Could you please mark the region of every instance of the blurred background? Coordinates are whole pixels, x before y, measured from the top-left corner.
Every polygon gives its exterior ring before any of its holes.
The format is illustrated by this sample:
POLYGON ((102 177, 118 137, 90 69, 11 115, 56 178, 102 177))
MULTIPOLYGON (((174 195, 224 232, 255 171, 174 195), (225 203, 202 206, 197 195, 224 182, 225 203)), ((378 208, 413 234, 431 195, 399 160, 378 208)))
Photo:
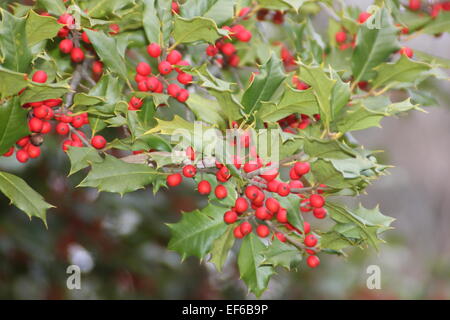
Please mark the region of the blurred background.
MULTIPOLYGON (((182 263, 178 254, 166 250, 170 232, 164 224, 179 221, 181 211, 191 211, 202 203, 192 188, 176 188, 153 196, 151 190, 139 191, 122 197, 74 187, 82 180, 82 173, 66 179, 69 166, 65 153, 59 151, 59 142, 48 137, 42 157, 24 166, 11 159, 0 158, 0 169, 18 174, 55 206, 48 214, 48 231, 40 220, 34 219, 30 222, 26 215, 11 207, 4 196, 0 194, 0 299, 254 299, 254 295, 248 295, 236 269, 235 254, 231 254, 222 274, 217 273, 213 265, 189 258, 182 263), (66 268, 73 263, 82 268, 81 290, 68 290, 66 286, 66 268)), ((351 250, 347 259, 323 254, 321 266, 315 270, 305 269, 289 273, 280 269, 262 298, 271 299, 450 299, 450 217, 450 92, 450 83, 430 81, 427 85, 439 101, 439 105, 427 108, 425 113, 415 111, 401 118, 384 120, 382 129, 376 128, 356 133, 355 137, 367 148, 386 150, 381 157, 383 162, 394 165, 389 174, 368 188, 368 193, 359 199, 367 208, 379 204, 382 212, 397 219, 393 225, 395 229, 384 234, 388 244, 382 245, 380 253, 370 250, 351 250), (381 268, 382 290, 369 290, 366 285, 367 269, 371 265, 377 265, 381 268)), ((446 34, 439 38, 420 36, 408 42, 408 46, 450 59, 450 36, 446 34)), ((365 8, 372 2, 356 0, 346 2, 365 8)), ((318 15, 316 23, 319 27, 326 22, 327 16, 318 15)), ((0 1, 3 8, 8 1, 0 1)))

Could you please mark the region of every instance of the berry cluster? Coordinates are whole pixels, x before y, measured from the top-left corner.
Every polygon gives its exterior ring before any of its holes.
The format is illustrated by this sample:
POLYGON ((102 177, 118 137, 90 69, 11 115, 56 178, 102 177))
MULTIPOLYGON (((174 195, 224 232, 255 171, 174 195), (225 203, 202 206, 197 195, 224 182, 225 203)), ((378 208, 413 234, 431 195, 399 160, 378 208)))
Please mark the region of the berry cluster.
MULTIPOLYGON (((40 146, 44 143, 43 135, 51 133, 52 129, 52 125, 51 120, 56 120, 55 130, 57 134, 70 137, 64 140, 62 147, 65 152, 69 146, 78 147, 83 147, 83 141, 86 137, 84 133, 78 129, 89 123, 88 114, 84 113, 76 115, 69 111, 65 112, 60 107, 62 103, 62 99, 48 99, 48 100, 32 102, 23 105, 24 108, 30 108, 28 123, 29 130, 31 134, 21 138, 16 143, 16 149, 13 145, 3 156, 8 157, 14 154, 15 150, 17 160, 22 163, 26 163, 31 158, 36 158, 40 156, 41 152, 40 146)), ((38 83, 45 83, 48 77, 45 71, 39 70, 32 75, 32 81, 38 83)), ((106 144, 106 140, 101 136, 94 136, 91 141, 92 146, 98 149, 104 148, 106 144)))
POLYGON ((257 11, 257 19, 260 21, 271 21, 275 24, 283 24, 284 22, 284 18, 285 14, 283 11, 277 10, 271 10, 264 8, 261 9, 257 11))
POLYGON ((224 37, 220 39, 213 45, 209 45, 206 49, 206 54, 211 57, 215 57, 215 61, 220 65, 226 64, 233 67, 237 67, 239 65, 240 59, 237 54, 237 50, 235 46, 235 40, 242 42, 249 42, 252 37, 252 33, 248 30, 241 24, 236 24, 232 27, 228 26, 221 27, 229 32, 229 37, 224 37), (218 56, 219 52, 223 55, 218 56))
MULTIPOLYGON (((289 233, 293 233, 302 239, 305 250, 309 255, 306 263, 311 267, 316 267, 320 262, 316 255, 318 240, 317 236, 312 232, 309 223, 305 222, 302 231, 289 224, 287 209, 282 206, 276 197, 286 197, 291 194, 297 195, 300 199, 299 212, 304 213, 312 212, 317 219, 324 219, 327 215, 323 194, 325 185, 320 185, 316 187, 304 188, 302 177, 310 172, 310 164, 306 162, 295 162, 289 172, 290 182, 284 182, 278 179, 279 171, 271 162, 264 164, 251 144, 251 136, 245 133, 240 136, 241 143, 249 152, 249 156, 252 160, 243 161, 237 156, 233 156, 233 166, 249 181, 240 196, 236 199, 233 207, 223 215, 225 223, 230 224, 239 223, 234 230, 234 236, 241 239, 253 231, 252 220, 256 226, 256 233, 260 238, 265 238, 272 234, 272 239, 276 238, 283 242, 288 241, 289 233)), ((183 181, 183 177, 188 178, 194 178, 199 170, 194 164, 195 152, 190 146, 186 151, 187 158, 193 163, 184 165, 181 172, 169 174, 166 182, 169 187, 175 187, 183 181)), ((218 200, 226 198, 229 194, 225 185, 232 177, 229 167, 216 161, 216 179, 218 183, 214 190, 214 195, 218 200)), ((209 195, 212 191, 211 183, 206 180, 200 180, 197 186, 198 192, 202 195, 209 195)))
MULTIPOLYGON (((166 92, 171 96, 183 104, 189 97, 189 91, 186 89, 181 87, 176 83, 169 83, 167 79, 163 76, 168 76, 175 70, 178 74, 176 79, 180 85, 189 85, 192 81, 192 75, 181 70, 179 66, 189 66, 189 63, 185 60, 183 60, 182 54, 176 50, 171 50, 164 59, 158 63, 158 73, 152 74, 152 67, 146 62, 141 62, 137 65, 135 79, 139 91, 145 92, 164 93, 164 84, 166 84, 166 92)), ((147 53, 153 58, 160 58, 163 52, 160 46, 156 43, 152 43, 147 46, 147 53)), ((129 110, 139 110, 142 106, 142 100, 135 97, 132 97, 129 103, 129 110)))

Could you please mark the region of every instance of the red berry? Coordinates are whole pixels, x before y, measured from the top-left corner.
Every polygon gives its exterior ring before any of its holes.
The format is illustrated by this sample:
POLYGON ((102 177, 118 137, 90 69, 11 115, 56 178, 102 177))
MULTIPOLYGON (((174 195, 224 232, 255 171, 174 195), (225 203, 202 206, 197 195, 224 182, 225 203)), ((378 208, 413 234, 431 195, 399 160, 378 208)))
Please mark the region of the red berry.
POLYGON ((251 9, 250 7, 244 7, 239 11, 238 16, 240 17, 244 17, 248 15, 250 13, 251 9))
POLYGON ((69 125, 65 123, 61 122, 57 124, 56 128, 56 132, 61 135, 65 135, 69 133, 70 129, 69 130, 69 125))
POLYGON ((299 189, 304 187, 303 183, 299 180, 294 180, 289 182, 289 185, 291 189, 295 189, 299 188, 299 189))
POLYGON ((31 132, 35 132, 37 133, 41 132, 41 131, 43 127, 43 121, 35 117, 34 117, 30 119, 28 124, 31 132))
POLYGON ((83 61, 84 59, 84 53, 82 49, 77 47, 76 47, 72 49, 71 54, 71 58, 73 62, 78 63, 83 61))
POLYGON ((22 147, 22 148, 26 146, 29 142, 30 140, 29 136, 26 136, 20 139, 16 142, 17 146, 22 147))
POLYGON ((186 151, 186 155, 189 160, 194 161, 195 159, 195 153, 194 149, 190 146, 188 148, 187 146, 185 153, 186 151))
POLYGON ((181 174, 177 173, 169 175, 168 175, 166 179, 167 185, 171 187, 174 187, 178 185, 182 182, 182 178, 181 174))
POLYGON ((7 152, 2 155, 5 157, 10 157, 14 152, 15 151, 14 147, 10 147, 10 148, 7 152))
POLYGON ((72 122, 72 126, 76 128, 79 128, 83 126, 84 124, 84 118, 80 115, 76 115, 78 116, 74 116, 72 122))
POLYGON ((277 188, 277 193, 281 196, 285 197, 286 196, 290 193, 290 188, 288 184, 284 183, 280 183, 277 188))
POLYGON ((112 31, 109 33, 113 35, 119 33, 120 31, 120 26, 117 24, 111 24, 110 26, 109 24, 109 29, 112 31))
POLYGON ((241 232, 244 236, 248 234, 252 231, 252 225, 247 221, 243 222, 240 226, 240 230, 241 232))
POLYGON ((213 56, 217 55, 218 51, 218 48, 214 45, 209 45, 206 49, 206 53, 207 55, 212 57, 213 56))
POLYGON ((246 199, 242 197, 240 197, 236 199, 235 204, 235 210, 237 213, 241 213, 245 212, 248 208, 248 203, 246 199))
POLYGON ((91 43, 89 38, 88 37, 87 33, 84 31, 83 31, 81 35, 81 39, 86 43, 89 44, 91 43))
POLYGON ((249 173, 258 169, 259 167, 259 166, 255 161, 251 161, 244 164, 243 169, 246 173, 249 173))
POLYGON ((309 199, 305 199, 301 201, 301 204, 300 208, 301 212, 306 212, 304 213, 311 211, 312 209, 311 204, 310 206, 310 201, 309 199))
POLYGON ((282 242, 286 242, 286 236, 281 232, 276 232, 275 235, 278 239, 278 240, 282 242))
POLYGON ((211 185, 208 180, 203 180, 198 183, 198 190, 200 194, 204 195, 208 195, 211 191, 211 185))
POLYGON ((263 238, 267 237, 270 233, 270 229, 265 225, 259 225, 256 230, 257 235, 262 238, 263 238))
POLYGON ((278 222, 283 223, 287 223, 288 221, 287 210, 283 208, 279 208, 281 209, 277 212, 276 218, 278 222))
POLYGON ((164 60, 159 63, 158 68, 159 72, 164 75, 168 74, 172 72, 172 68, 171 64, 167 61, 164 60))
POLYGON ((183 167, 183 175, 188 178, 191 178, 195 176, 197 171, 196 167, 192 165, 187 165, 183 167))
POLYGON ((73 16, 69 14, 65 13, 58 18, 57 22, 61 24, 64 24, 69 26, 75 23, 75 20, 73 16))
POLYGON ((399 50, 399 54, 402 54, 408 57, 408 58, 412 58, 413 56, 413 50, 411 48, 407 47, 403 47, 399 50))
POLYGON ((155 77, 151 77, 146 80, 146 82, 147 88, 151 91, 156 91, 160 84, 160 81, 155 77))
POLYGON ((181 89, 177 96, 177 100, 182 103, 184 103, 189 97, 189 91, 185 89, 181 89))
POLYGON ((237 221, 238 216, 236 212, 232 211, 227 211, 224 215, 224 222, 228 224, 231 224, 237 221))
POLYGON ((308 247, 313 247, 317 244, 318 240, 316 236, 312 234, 310 234, 306 236, 304 240, 304 244, 308 247))
POLYGON ((305 234, 306 234, 310 233, 311 229, 311 227, 309 223, 305 221, 303 224, 303 230, 305 234))
POLYGON ((177 76, 177 80, 181 83, 186 85, 192 82, 193 76, 187 73, 181 73, 177 76))
POLYGON ((34 144, 29 144, 26 149, 27 152, 29 157, 32 158, 37 158, 39 157, 41 153, 41 149, 39 147, 32 145, 34 144))
POLYGON ((277 192, 278 187, 281 182, 277 180, 274 180, 270 181, 267 185, 267 189, 271 192, 277 192))
POLYGON ((311 195, 309 200, 312 207, 319 208, 323 207, 324 203, 325 205, 325 201, 324 198, 320 195, 316 194, 312 194, 314 195, 311 195))
POLYGON ((314 216, 318 219, 324 219, 327 215, 327 210, 325 208, 321 207, 322 208, 314 208, 313 212, 314 216))
POLYGON ((97 149, 101 149, 105 147, 106 143, 106 141, 104 137, 100 135, 96 135, 91 139, 91 143, 93 147, 97 149))
POLYGON ((182 56, 180 52, 176 50, 172 50, 167 56, 166 60, 170 63, 170 64, 175 65, 182 59, 182 56))
POLYGON ((160 56, 161 54, 161 47, 156 43, 152 43, 147 46, 147 53, 152 57, 156 58, 160 56))
POLYGON ((249 186, 247 186, 245 190, 245 194, 248 199, 253 200, 257 197, 260 190, 257 186, 251 185, 249 186))
POLYGON ((320 265, 320 261, 318 257, 314 255, 310 255, 309 257, 308 255, 307 261, 307 265, 312 268, 314 268, 320 265))
POLYGON ((40 119, 42 119, 46 118, 49 112, 50 108, 44 105, 41 106, 36 108, 34 108, 33 113, 34 116, 40 119))
POLYGON ((421 0, 409 0, 409 9, 410 9, 414 11, 420 10, 421 6, 421 0))
POLYGON ((284 15, 282 11, 276 11, 272 19, 273 23, 278 24, 282 24, 284 21, 284 15))
POLYGON ((231 43, 226 43, 221 47, 221 51, 226 55, 229 56, 233 55, 236 51, 236 50, 235 46, 231 43))
POLYGON ((289 172, 289 176, 291 180, 298 180, 302 177, 299 175, 298 175, 295 169, 295 167, 292 167, 289 172))
POLYGON ((227 190, 225 186, 219 184, 219 185, 216 186, 215 191, 215 195, 218 199, 222 199, 226 198, 228 194, 227 190))
POLYGON ((72 40, 68 39, 65 39, 60 42, 59 47, 60 51, 66 54, 70 52, 73 48, 73 44, 72 40))
POLYGON ((267 170, 263 172, 260 176, 261 177, 268 182, 273 180, 277 177, 279 173, 277 168, 272 169, 268 170, 267 170))
POLYGON ((271 218, 271 216, 265 207, 261 206, 262 207, 257 208, 255 212, 255 217, 261 220, 267 220, 271 218))
POLYGON ((366 21, 371 15, 370 13, 366 12, 362 12, 359 14, 358 21, 361 24, 365 22, 366 22, 366 21))
POLYGON ((147 76, 150 75, 152 70, 149 64, 145 62, 140 62, 137 66, 136 68, 136 72, 141 75, 143 76, 147 76))
POLYGON ((45 83, 47 80, 47 75, 45 71, 39 70, 35 72, 32 77, 32 81, 39 83, 45 83))
POLYGON ((279 201, 274 198, 268 198, 265 203, 266 208, 273 214, 277 213, 279 211, 280 207, 279 201))
POLYGON ((235 238, 240 239, 244 237, 244 233, 243 235, 241 231, 240 225, 236 227, 235 228, 233 231, 233 235, 234 233, 235 238))
POLYGON ((310 164, 307 162, 296 162, 294 166, 294 169, 297 174, 297 175, 302 176, 310 171, 310 164))
POLYGON ((171 6, 173 13, 179 14, 179 9, 180 11, 178 3, 175 1, 173 1, 171 5, 171 6))
POLYGON ((18 150, 16 153, 16 158, 19 162, 24 163, 28 161, 29 160, 29 156, 27 152, 24 150, 18 150))
POLYGON ((231 57, 230 55, 229 62, 228 60, 230 66, 234 67, 238 67, 240 60, 239 56, 235 54, 234 53, 231 57))
POLYGON ((103 71, 103 63, 100 61, 94 61, 92 65, 92 70, 94 74, 101 74, 103 71))
POLYGON ((135 109, 139 109, 141 108, 143 104, 143 100, 137 97, 135 97, 133 96, 130 100, 129 104, 135 109))
POLYGON ((147 85, 147 82, 146 81, 142 81, 138 83, 138 90, 144 92, 148 91, 149 89, 147 85))
POLYGON ((347 37, 346 33, 343 31, 338 31, 335 35, 336 42, 340 44, 341 43, 345 42, 347 37))

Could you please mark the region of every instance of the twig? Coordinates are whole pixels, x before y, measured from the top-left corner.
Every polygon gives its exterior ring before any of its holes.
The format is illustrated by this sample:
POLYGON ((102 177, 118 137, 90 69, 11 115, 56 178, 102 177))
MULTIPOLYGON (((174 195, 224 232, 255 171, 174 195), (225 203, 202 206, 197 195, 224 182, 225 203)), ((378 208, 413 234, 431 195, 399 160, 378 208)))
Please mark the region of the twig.
POLYGON ((274 230, 273 231, 282 233, 285 237, 287 241, 296 247, 301 251, 311 250, 312 251, 315 253, 317 252, 317 249, 310 247, 305 246, 304 244, 298 241, 287 234, 283 232, 271 222, 270 221, 266 221, 266 222, 270 229, 274 230))

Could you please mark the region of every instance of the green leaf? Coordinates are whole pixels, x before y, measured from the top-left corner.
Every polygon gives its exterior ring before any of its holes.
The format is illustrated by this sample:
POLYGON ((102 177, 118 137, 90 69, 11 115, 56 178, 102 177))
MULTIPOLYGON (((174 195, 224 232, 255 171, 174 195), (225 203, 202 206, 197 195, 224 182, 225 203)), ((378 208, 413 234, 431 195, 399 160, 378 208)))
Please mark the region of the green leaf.
POLYGON ((220 91, 213 89, 208 89, 209 93, 215 97, 220 107, 220 113, 226 120, 227 118, 229 125, 233 120, 238 120, 242 118, 240 111, 244 108, 237 100, 230 91, 220 91))
POLYGON ((289 223, 293 226, 300 230, 303 230, 303 216, 299 213, 300 199, 296 194, 289 194, 288 196, 284 197, 277 195, 279 194, 274 194, 273 197, 278 200, 281 206, 287 210, 287 215, 289 223))
POLYGON ((220 25, 228 21, 233 17, 235 0, 187 0, 181 7, 181 16, 188 19, 197 17, 199 16, 209 18, 215 21, 216 24, 220 25))
POLYGON ((304 141, 304 152, 313 158, 315 157, 329 159, 347 159, 356 155, 356 153, 349 147, 338 140, 322 140, 314 138, 305 138, 304 141))
POLYGON ((429 34, 437 34, 445 32, 450 32, 450 12, 446 12, 442 10, 441 11, 438 16, 429 23, 423 28, 422 32, 429 34))
POLYGON ((105 99, 101 97, 97 96, 92 96, 85 93, 76 93, 74 96, 74 106, 78 105, 87 106, 95 105, 102 102, 105 102, 105 99))
POLYGON ((353 242, 349 239, 345 237, 341 234, 335 231, 330 231, 325 233, 321 234, 320 242, 320 246, 322 249, 327 249, 337 251, 339 251, 350 246, 356 245, 355 244, 353 240, 353 242))
POLYGON ((213 191, 208 195, 210 202, 217 201, 220 205, 228 207, 234 206, 236 200, 238 195, 234 183, 230 181, 222 184, 226 188, 228 193, 226 198, 220 200, 215 196, 214 191, 217 185, 221 184, 217 180, 216 176, 213 174, 201 174, 203 175, 198 174, 195 178, 197 185, 201 180, 205 180, 209 182, 213 191))
POLYGON ((54 83, 39 83, 31 82, 28 86, 26 90, 20 95, 20 100, 21 104, 24 104, 30 102, 42 101, 43 100, 59 98, 70 90, 70 86, 66 82, 54 83))
POLYGON ((48 12, 54 15, 59 16, 66 12, 66 8, 62 0, 37 0, 37 6, 44 9, 48 12))
POLYGON ((168 225, 171 230, 172 236, 168 244, 168 248, 177 252, 180 254, 183 260, 188 256, 197 256, 198 258, 203 259, 207 253, 211 251, 214 241, 224 234, 228 226, 223 222, 223 209, 210 204, 208 206, 200 210, 196 210, 192 212, 183 213, 181 221, 177 223, 168 225))
POLYGON ((221 112, 218 102, 205 98, 198 94, 192 93, 189 98, 186 102, 186 104, 192 111, 195 115, 197 120, 200 120, 208 123, 212 125, 215 125, 221 128, 225 128, 226 124, 222 117, 220 113, 221 112))
POLYGON ((31 10, 28 15, 26 22, 26 33, 28 44, 32 46, 44 40, 54 38, 57 34, 61 26, 54 17, 46 16, 42 16, 31 10))
POLYGON ((348 179, 344 177, 342 173, 335 168, 331 162, 323 160, 317 160, 311 164, 312 168, 311 169, 313 175, 315 179, 318 183, 322 183, 327 185, 328 187, 340 189, 347 188, 354 188, 360 182, 361 178, 348 179))
POLYGON ((173 120, 169 121, 162 120, 160 119, 156 119, 157 123, 157 125, 153 128, 146 132, 145 134, 156 133, 164 134, 169 135, 173 134, 176 130, 182 129, 186 130, 190 132, 193 132, 194 128, 194 124, 184 119, 177 115, 175 115, 173 120))
POLYGON ((90 187, 97 188, 99 191, 114 192, 121 194, 141 189, 157 180, 161 176, 166 176, 167 174, 158 171, 144 164, 134 164, 128 163, 107 154, 103 162, 92 163, 92 168, 88 175, 79 185, 79 187, 90 187))
POLYGON ((127 80, 127 71, 124 58, 121 55, 118 49, 118 45, 117 40, 112 37, 107 36, 106 34, 101 31, 94 31, 87 29, 85 30, 96 52, 99 56, 102 61, 108 69, 118 74, 122 79, 127 80))
POLYGON ((18 97, 13 98, 0 105, 0 155, 2 155, 9 150, 10 147, 14 145, 16 141, 23 137, 28 135, 29 133, 27 117, 28 113, 28 109, 22 108, 18 97))
POLYGON ((357 209, 352 211, 335 203, 327 202, 326 207, 330 215, 330 217, 339 223, 332 229, 347 238, 351 238, 360 239, 369 243, 378 250, 379 243, 385 242, 378 236, 383 232, 390 229, 390 224, 395 220, 392 218, 384 215, 379 211, 378 207, 371 209, 367 209, 360 205, 357 209))
POLYGON ((0 100, 10 96, 17 94, 21 90, 26 87, 28 83, 26 79, 26 74, 13 71, 4 68, 0 65, 0 100))
POLYGON ((218 271, 221 272, 224 265, 228 257, 230 251, 234 244, 235 240, 233 231, 235 226, 233 225, 229 225, 224 233, 217 239, 213 243, 211 251, 211 255, 210 262, 214 263, 218 271))
POLYGON ((273 52, 270 58, 260 69, 260 73, 255 76, 253 81, 244 93, 241 103, 244 107, 244 111, 247 115, 251 115, 260 108, 262 102, 270 101, 285 79, 286 77, 282 62, 273 52))
POLYGON ((374 18, 376 22, 379 18, 380 24, 379 28, 371 28, 366 24, 361 25, 357 35, 356 46, 352 59, 352 69, 355 83, 364 80, 370 79, 374 74, 373 68, 386 60, 391 54, 399 49, 399 46, 397 38, 398 30, 393 24, 391 19, 386 9, 380 9, 374 18))
POLYGON ((186 19, 176 16, 174 24, 173 35, 176 44, 185 43, 189 43, 199 41, 204 41, 210 43, 214 43, 217 39, 222 37, 226 35, 226 31, 219 29, 216 24, 213 20, 208 18, 198 17, 191 19, 186 19))
POLYGON ((306 114, 311 116, 315 114, 319 113, 319 108, 312 88, 305 90, 297 90, 290 87, 287 87, 278 103, 270 102, 263 102, 258 112, 257 116, 264 122, 275 122, 294 113, 306 114))
POLYGON ((301 79, 310 85, 312 88, 317 101, 322 121, 326 129, 329 129, 329 125, 332 119, 333 115, 332 105, 330 99, 333 93, 334 87, 338 80, 330 79, 322 68, 318 66, 316 67, 302 65, 300 71, 301 79))
POLYGON ((372 89, 375 89, 381 86, 395 87, 396 85, 400 85, 403 87, 406 85, 414 85, 424 72, 429 71, 432 67, 426 63, 420 62, 410 59, 403 54, 400 59, 393 63, 384 63, 375 68, 377 72, 377 76, 372 82, 372 89))
POLYGON ((4 195, 10 199, 11 203, 24 212, 31 218, 34 216, 42 219, 46 226, 46 211, 53 207, 53 206, 44 201, 41 195, 34 190, 22 179, 14 175, 0 171, 0 190, 4 195))
POLYGON ((303 3, 308 0, 258 0, 258 2, 262 8, 265 8, 279 10, 293 9, 297 11, 299 10, 299 9, 303 4, 303 3))
POLYGON ((169 40, 170 33, 172 29, 172 21, 171 2, 162 0, 144 0, 144 5, 143 24, 145 33, 149 42, 152 43, 157 43, 164 47, 168 44, 169 40))
POLYGON ((258 297, 266 290, 271 276, 275 273, 272 266, 266 266, 262 265, 264 258, 263 253, 266 249, 266 247, 262 241, 254 234, 250 233, 243 239, 238 258, 238 264, 241 278, 246 284, 250 291, 258 297))
POLYGON ((26 18, 19 18, 12 15, 6 11, 0 8, 0 11, 2 19, 0 22, 0 63, 2 63, 4 68, 9 69, 13 71, 26 73, 29 70, 32 57, 26 35, 26 18))
POLYGON ((120 15, 118 11, 126 7, 135 3, 135 0, 98 0, 93 2, 89 2, 90 6, 87 8, 90 17, 97 18, 101 18, 108 17, 114 15, 120 15))
POLYGON ((71 166, 70 173, 69 171, 69 176, 89 166, 93 163, 98 163, 103 161, 102 157, 99 155, 98 151, 93 148, 87 147, 68 147, 67 154, 70 160, 71 166))
POLYGON ((275 239, 268 247, 264 252, 263 250, 264 260, 261 265, 271 265, 274 267, 280 266, 286 268, 287 270, 298 269, 302 260, 302 256, 298 249, 291 245, 282 242, 277 239, 275 239))

